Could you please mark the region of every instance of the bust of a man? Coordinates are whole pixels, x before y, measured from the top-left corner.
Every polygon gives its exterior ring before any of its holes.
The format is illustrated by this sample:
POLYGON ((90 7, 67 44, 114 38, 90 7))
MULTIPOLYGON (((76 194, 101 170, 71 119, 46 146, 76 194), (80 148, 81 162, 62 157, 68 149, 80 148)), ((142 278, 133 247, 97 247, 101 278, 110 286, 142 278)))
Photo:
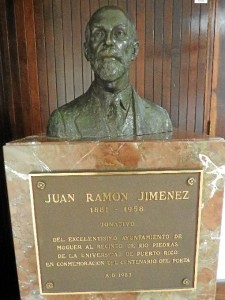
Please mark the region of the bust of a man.
POLYGON ((47 136, 75 139, 90 138, 109 138, 160 133, 172 131, 172 125, 168 114, 163 108, 148 100, 142 98, 138 95, 130 84, 129 79, 129 68, 131 63, 138 54, 139 46, 136 36, 135 26, 129 17, 126 12, 117 7, 107 6, 101 8, 94 13, 87 24, 85 41, 84 46, 86 58, 90 63, 94 73, 94 80, 87 92, 69 103, 62 106, 54 111, 50 117, 48 125, 47 136))

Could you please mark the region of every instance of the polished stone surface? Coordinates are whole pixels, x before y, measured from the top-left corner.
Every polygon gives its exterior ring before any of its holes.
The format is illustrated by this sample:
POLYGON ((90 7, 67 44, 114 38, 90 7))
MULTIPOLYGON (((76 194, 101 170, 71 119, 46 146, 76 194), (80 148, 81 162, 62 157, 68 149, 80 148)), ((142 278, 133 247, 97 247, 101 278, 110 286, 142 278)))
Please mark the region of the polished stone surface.
POLYGON ((62 141, 55 139, 49 139, 45 137, 30 137, 7 144, 4 148, 5 161, 10 208, 20 288, 22 299, 31 300, 35 299, 100 300, 149 300, 153 299, 176 300, 194 299, 199 300, 215 300, 216 276, 219 244, 225 169, 225 143, 223 139, 197 136, 183 132, 175 132, 172 137, 163 140, 161 136, 149 137, 145 136, 139 139, 132 139, 112 141, 62 141), (36 172, 89 170, 130 170, 151 169, 155 170, 168 169, 194 169, 196 168, 203 169, 204 177, 202 207, 202 211, 198 265, 198 278, 196 290, 190 291, 117 294, 99 294, 64 296, 41 296, 39 292, 32 220, 28 178, 30 172, 36 172))

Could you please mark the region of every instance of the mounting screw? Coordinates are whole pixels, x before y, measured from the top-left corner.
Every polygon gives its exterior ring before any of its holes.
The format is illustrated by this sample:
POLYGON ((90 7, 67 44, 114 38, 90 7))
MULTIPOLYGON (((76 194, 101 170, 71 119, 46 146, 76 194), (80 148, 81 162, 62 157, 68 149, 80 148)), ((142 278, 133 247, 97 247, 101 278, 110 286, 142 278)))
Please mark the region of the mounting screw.
POLYGON ((188 286, 192 283, 191 282, 189 279, 185 278, 184 280, 183 278, 182 284, 186 286, 188 286))
POLYGON ((46 289, 52 289, 54 287, 54 283, 52 282, 47 282, 45 285, 46 289))
POLYGON ((192 177, 187 180, 188 185, 193 186, 194 184, 195 182, 196 184, 196 180, 192 177))
POLYGON ((46 185, 45 182, 41 181, 38 181, 37 184, 37 188, 42 190, 45 189, 46 185))

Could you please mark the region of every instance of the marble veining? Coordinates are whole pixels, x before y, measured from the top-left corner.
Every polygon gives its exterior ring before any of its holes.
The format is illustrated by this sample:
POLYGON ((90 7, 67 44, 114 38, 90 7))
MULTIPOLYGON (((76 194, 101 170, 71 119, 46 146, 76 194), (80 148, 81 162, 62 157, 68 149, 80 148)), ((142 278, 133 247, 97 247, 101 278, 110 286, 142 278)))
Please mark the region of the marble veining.
POLYGON ((91 141, 75 142, 53 140, 42 137, 32 137, 7 144, 4 148, 4 152, 10 208, 21 297, 25 300, 49 299, 84 300, 170 300, 211 300, 215 299, 216 275, 218 256, 225 170, 225 143, 223 139, 207 138, 174 138, 166 140, 156 139, 145 139, 121 141, 91 141), (151 170, 170 169, 194 169, 197 168, 203 169, 204 177, 202 206, 198 266, 198 280, 196 290, 191 291, 173 292, 98 294, 62 296, 40 296, 39 291, 32 220, 31 207, 29 193, 28 174, 34 171, 38 172, 92 170, 138 170, 147 169, 151 170))

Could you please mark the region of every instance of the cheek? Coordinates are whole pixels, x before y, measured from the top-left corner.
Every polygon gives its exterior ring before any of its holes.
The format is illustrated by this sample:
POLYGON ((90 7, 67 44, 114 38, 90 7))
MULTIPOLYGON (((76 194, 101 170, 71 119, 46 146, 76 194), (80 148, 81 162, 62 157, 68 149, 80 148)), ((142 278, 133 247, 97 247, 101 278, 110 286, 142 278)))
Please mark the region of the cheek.
POLYGON ((125 54, 128 54, 132 52, 132 47, 130 43, 126 41, 127 42, 122 42, 117 44, 118 49, 121 49, 119 50, 125 54))
POLYGON ((128 62, 132 60, 133 52, 133 47, 131 45, 127 44, 126 45, 122 45, 121 48, 121 53, 126 61, 128 61, 128 62))
POLYGON ((90 47, 90 50, 93 52, 95 52, 98 45, 99 44, 93 43, 92 43, 90 47))
POLYGON ((96 51, 97 47, 98 48, 101 43, 102 42, 94 41, 90 41, 92 42, 88 45, 90 45, 90 49, 93 51, 96 51))
POLYGON ((98 56, 99 51, 101 51, 102 45, 101 43, 93 43, 90 48, 91 56, 94 58, 98 56))
POLYGON ((129 47, 129 46, 128 42, 124 41, 122 42, 115 42, 115 44, 117 47, 119 49, 124 52, 126 52, 129 47))

